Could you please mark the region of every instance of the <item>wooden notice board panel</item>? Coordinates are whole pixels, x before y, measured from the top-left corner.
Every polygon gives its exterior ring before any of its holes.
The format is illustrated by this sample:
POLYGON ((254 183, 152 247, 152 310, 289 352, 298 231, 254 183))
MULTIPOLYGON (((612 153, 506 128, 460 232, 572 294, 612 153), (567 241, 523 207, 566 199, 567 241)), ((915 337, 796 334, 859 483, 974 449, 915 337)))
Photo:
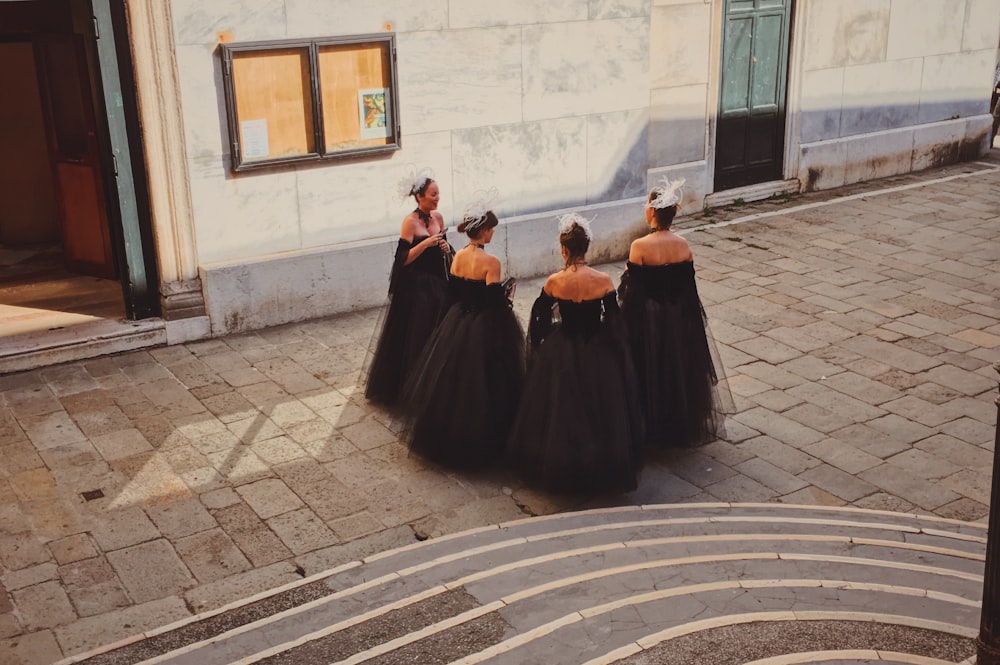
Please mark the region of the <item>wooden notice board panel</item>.
POLYGON ((320 46, 319 53, 320 87, 327 150, 386 145, 391 139, 390 127, 393 113, 391 106, 391 72, 388 45, 383 43, 320 46))
POLYGON ((251 51, 235 54, 232 61, 232 69, 241 153, 244 161, 271 160, 317 154, 310 77, 309 52, 307 48, 290 48, 265 51, 251 51))
POLYGON ((389 33, 335 38, 222 44, 221 49, 234 171, 292 162, 349 157, 396 150, 401 146, 396 74, 395 36, 389 33))

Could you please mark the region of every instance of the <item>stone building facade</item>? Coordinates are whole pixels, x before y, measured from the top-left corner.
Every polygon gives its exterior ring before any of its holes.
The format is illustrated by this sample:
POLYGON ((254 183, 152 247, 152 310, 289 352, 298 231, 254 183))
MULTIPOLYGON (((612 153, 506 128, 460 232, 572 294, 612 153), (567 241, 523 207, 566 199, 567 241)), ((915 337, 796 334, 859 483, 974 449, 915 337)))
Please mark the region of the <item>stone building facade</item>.
POLYGON ((988 150, 990 81, 997 61, 1000 13, 996 0, 368 0, 128 0, 123 2, 132 67, 163 321, 169 343, 378 306, 384 299, 398 224, 414 203, 395 198, 396 182, 412 166, 432 167, 442 192, 441 211, 453 227, 466 200, 477 190, 497 187, 501 221, 493 248, 513 276, 538 275, 559 266, 553 215, 570 208, 595 217, 594 260, 619 260, 642 227, 641 204, 650 184, 665 176, 686 178, 684 209, 689 212, 735 200, 827 188, 976 157, 988 150), (401 149, 382 155, 233 172, 220 44, 392 32, 396 41, 401 149), (754 141, 769 131, 770 168, 747 185, 722 181, 720 164, 734 155, 730 121, 748 118, 746 159, 753 161, 754 141), (739 108, 743 95, 778 95, 778 103, 757 105, 775 124, 761 130, 739 108), (748 67, 772 68, 770 79, 741 79, 741 52, 748 67))

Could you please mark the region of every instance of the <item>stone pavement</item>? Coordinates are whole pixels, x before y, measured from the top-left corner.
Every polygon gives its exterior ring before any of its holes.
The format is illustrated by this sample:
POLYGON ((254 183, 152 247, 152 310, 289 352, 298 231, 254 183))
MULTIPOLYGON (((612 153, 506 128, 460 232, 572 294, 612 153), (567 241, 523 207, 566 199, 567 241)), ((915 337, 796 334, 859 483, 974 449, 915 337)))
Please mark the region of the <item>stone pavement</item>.
MULTIPOLYGON (((1000 240, 1000 155, 995 149, 987 159, 837 190, 737 206, 682 218, 698 267, 699 287, 736 401, 726 439, 694 451, 660 455, 649 461, 636 491, 626 495, 568 498, 531 491, 503 472, 475 476, 447 472, 406 454, 393 423, 355 392, 377 312, 370 311, 172 347, 158 348, 0 377, 0 663, 50 663, 399 546, 480 526, 581 508, 695 502, 763 502, 866 508, 973 521, 986 517, 996 416, 994 363, 1000 360, 1000 240)), ((524 280, 517 292, 522 321, 541 281, 524 280)))

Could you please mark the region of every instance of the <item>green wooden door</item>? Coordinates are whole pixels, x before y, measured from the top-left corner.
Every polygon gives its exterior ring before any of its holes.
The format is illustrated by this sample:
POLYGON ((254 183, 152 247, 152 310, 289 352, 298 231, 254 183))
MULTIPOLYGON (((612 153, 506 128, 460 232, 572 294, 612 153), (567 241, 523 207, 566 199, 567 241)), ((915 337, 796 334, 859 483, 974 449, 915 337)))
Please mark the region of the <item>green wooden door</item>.
POLYGON ((129 49, 124 0, 91 0, 95 37, 96 58, 99 69, 98 81, 107 120, 106 148, 110 151, 111 170, 109 180, 113 179, 115 189, 108 194, 113 207, 111 214, 117 225, 116 241, 119 264, 124 267, 122 278, 126 312, 129 319, 141 319, 159 315, 160 311, 156 258, 142 156, 141 140, 129 49))
POLYGON ((792 0, 726 0, 725 7, 721 67, 721 88, 716 140, 715 190, 719 191, 781 178, 784 146, 786 81, 792 0))

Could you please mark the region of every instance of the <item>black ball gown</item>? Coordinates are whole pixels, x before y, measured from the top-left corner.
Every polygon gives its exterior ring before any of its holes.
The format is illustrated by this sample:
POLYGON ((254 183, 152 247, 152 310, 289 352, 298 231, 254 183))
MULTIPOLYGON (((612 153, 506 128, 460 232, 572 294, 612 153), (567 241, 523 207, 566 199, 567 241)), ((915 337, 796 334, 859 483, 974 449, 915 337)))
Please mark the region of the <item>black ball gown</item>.
POLYGON ((487 284, 482 280, 471 280, 451 275, 448 287, 450 305, 404 390, 401 402, 404 413, 407 440, 412 451, 443 465, 456 468, 483 468, 500 462, 508 433, 520 399, 525 369, 524 333, 500 284, 487 284))
POLYGON ((528 335, 531 352, 522 400, 508 443, 508 458, 530 484, 554 491, 579 493, 583 492, 628 491, 636 488, 636 477, 641 465, 641 419, 633 367, 615 292, 598 299, 576 302, 554 298, 543 291, 533 305, 528 335))
POLYGON ((365 396, 372 402, 393 411, 397 410, 402 387, 420 358, 421 353, 444 312, 452 251, 444 252, 436 245, 427 248, 407 266, 405 262, 410 249, 429 236, 414 236, 412 243, 400 238, 398 244, 390 277, 389 300, 383 319, 377 324, 374 339, 378 340, 368 370, 365 396))
POLYGON ((693 261, 647 267, 628 262, 619 287, 620 301, 635 365, 645 421, 646 442, 656 447, 690 447, 710 442, 724 435, 723 426, 724 413, 731 410, 731 396, 720 381, 721 364, 713 361, 713 348, 704 310, 698 294, 693 261))

